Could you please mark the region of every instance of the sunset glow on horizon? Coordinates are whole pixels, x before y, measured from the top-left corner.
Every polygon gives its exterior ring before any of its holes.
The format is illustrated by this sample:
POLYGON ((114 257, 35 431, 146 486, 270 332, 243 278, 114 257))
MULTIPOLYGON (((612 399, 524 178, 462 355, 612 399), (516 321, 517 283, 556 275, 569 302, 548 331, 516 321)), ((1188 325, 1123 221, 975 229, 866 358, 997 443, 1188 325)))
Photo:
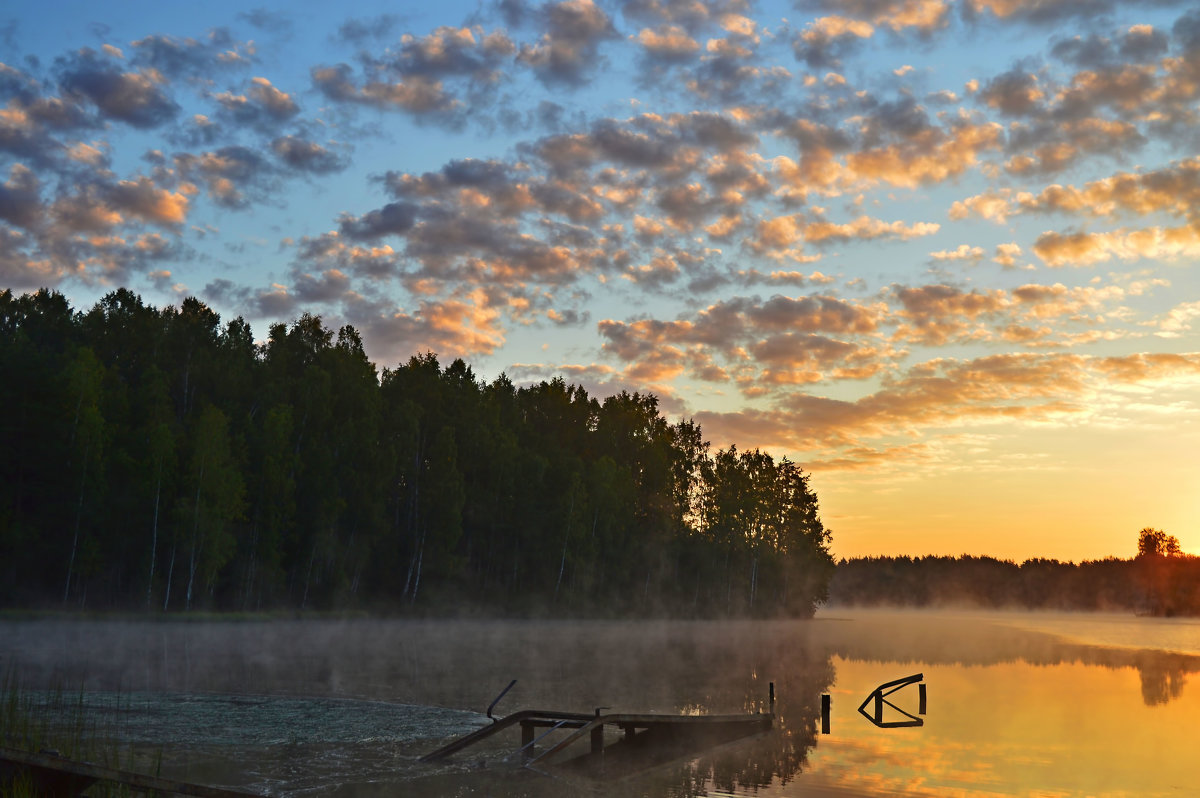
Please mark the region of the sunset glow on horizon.
POLYGON ((122 285, 161 307, 196 295, 227 319, 243 315, 261 340, 271 323, 318 314, 331 329, 354 324, 380 371, 424 351, 466 360, 483 381, 505 373, 518 385, 562 376, 600 398, 624 390, 654 393, 670 418, 695 418, 714 447, 760 448, 800 463, 811 475, 835 556, 961 554, 1076 560, 1134 556, 1139 528, 1156 527, 1176 536, 1185 552, 1200 553, 1200 12, 1191 2, 1112 0, 492 0, 435 4, 283 4, 246 11, 240 3, 25 4, 0 20, 0 290, 57 289, 80 311, 122 285))

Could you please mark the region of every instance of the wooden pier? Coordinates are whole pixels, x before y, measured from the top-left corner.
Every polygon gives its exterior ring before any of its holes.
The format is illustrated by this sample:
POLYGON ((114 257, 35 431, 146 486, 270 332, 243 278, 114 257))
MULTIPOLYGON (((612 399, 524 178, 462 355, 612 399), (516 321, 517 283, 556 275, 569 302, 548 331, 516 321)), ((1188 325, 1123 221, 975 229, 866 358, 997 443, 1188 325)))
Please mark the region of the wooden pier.
POLYGON ((0 747, 0 794, 7 794, 8 787, 19 780, 28 782, 36 795, 54 798, 69 796, 73 798, 100 780, 122 785, 134 792, 152 792, 165 795, 199 796, 203 798, 259 798, 253 794, 171 780, 65 758, 49 752, 32 753, 16 749, 0 747))
POLYGON ((435 762, 446 758, 514 726, 521 726, 521 745, 516 751, 528 766, 550 762, 582 740, 588 740, 587 752, 575 760, 575 765, 650 752, 656 748, 670 751, 709 747, 771 729, 774 721, 774 688, 772 683, 769 712, 719 715, 689 715, 646 713, 601 713, 601 707, 593 715, 550 710, 522 710, 501 718, 493 718, 493 723, 464 736, 422 757, 422 762, 435 762), (566 730, 566 735, 538 751, 534 746, 558 730, 566 730), (605 745, 605 727, 620 731, 619 741, 605 745))

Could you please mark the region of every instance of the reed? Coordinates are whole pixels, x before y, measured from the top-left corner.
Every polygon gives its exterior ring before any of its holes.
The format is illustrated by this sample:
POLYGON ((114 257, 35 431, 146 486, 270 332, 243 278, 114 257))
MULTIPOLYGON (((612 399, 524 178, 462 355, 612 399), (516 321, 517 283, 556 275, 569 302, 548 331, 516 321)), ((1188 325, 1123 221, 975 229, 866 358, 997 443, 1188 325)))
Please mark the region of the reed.
MULTIPOLYGON (((0 683, 0 746, 31 752, 52 752, 65 758, 90 762, 112 768, 133 768, 132 753, 120 745, 122 708, 129 708, 120 693, 89 693, 82 688, 68 689, 60 679, 47 688, 33 689, 24 685, 16 671, 9 669, 0 683)), ((38 793, 27 773, 9 774, 7 783, 4 773, 0 772, 0 793, 15 798, 34 798, 38 793)), ((88 789, 87 794, 95 798, 123 798, 132 794, 128 787, 100 782, 88 789)), ((139 756, 142 769, 150 765, 157 774, 161 764, 161 748, 151 760, 139 756)))

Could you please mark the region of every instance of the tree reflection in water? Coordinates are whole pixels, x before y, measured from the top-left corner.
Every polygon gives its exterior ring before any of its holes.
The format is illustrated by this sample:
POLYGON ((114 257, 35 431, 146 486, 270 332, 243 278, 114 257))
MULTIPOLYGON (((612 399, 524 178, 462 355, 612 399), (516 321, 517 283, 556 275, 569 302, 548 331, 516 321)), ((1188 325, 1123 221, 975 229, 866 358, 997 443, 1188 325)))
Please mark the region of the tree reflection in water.
POLYGON ((1143 700, 1147 706, 1162 705, 1181 696, 1186 682, 1187 672, 1180 663, 1159 662, 1145 665, 1139 669, 1143 700))

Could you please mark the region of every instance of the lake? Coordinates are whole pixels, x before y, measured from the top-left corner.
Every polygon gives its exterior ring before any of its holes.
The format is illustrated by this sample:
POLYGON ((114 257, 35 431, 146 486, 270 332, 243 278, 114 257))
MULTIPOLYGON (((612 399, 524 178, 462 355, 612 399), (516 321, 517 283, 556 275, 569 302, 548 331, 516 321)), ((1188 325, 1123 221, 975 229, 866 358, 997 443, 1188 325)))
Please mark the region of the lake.
POLYGON ((1187 682, 1200 668, 1200 621, 1104 615, 828 610, 811 621, 642 622, 318 620, 198 623, 40 620, 0 622, 0 674, 16 672, 27 689, 51 683, 75 690, 88 710, 112 716, 111 732, 135 760, 153 764, 162 776, 275 795, 595 796, 1044 796, 1191 795, 1199 788, 1200 685, 1187 682), (439 764, 423 764, 418 757, 489 722, 483 712, 513 678, 518 682, 496 707, 497 716, 524 708, 678 714, 757 712, 768 708, 769 683, 776 685, 776 724, 772 731, 649 765, 590 778, 553 767, 523 768, 516 728, 439 764), (880 729, 857 709, 878 685, 919 672, 927 691, 926 713, 919 713, 916 684, 890 695, 887 720, 918 717, 923 725, 880 729), (820 731, 821 694, 831 696, 830 733, 820 731))

